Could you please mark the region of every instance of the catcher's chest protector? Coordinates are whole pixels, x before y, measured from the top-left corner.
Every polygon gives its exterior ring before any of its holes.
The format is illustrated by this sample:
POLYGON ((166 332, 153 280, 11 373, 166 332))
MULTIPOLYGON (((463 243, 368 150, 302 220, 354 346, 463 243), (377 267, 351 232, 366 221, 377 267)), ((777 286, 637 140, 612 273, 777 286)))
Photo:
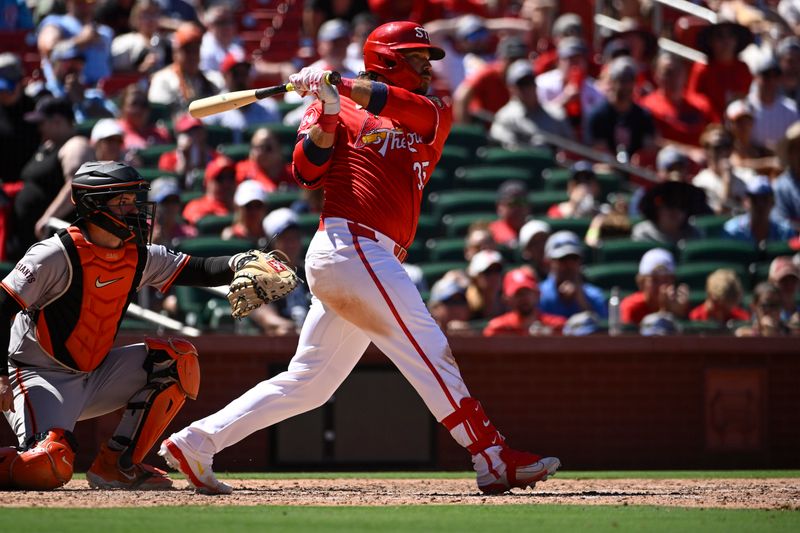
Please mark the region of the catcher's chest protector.
POLYGON ((145 262, 146 248, 130 243, 119 249, 104 248, 88 243, 78 227, 71 226, 68 230, 59 232, 59 236, 67 252, 72 270, 71 282, 66 292, 39 312, 36 320, 38 340, 45 351, 66 366, 83 371, 91 371, 101 363, 113 345, 119 325, 140 281, 145 262))

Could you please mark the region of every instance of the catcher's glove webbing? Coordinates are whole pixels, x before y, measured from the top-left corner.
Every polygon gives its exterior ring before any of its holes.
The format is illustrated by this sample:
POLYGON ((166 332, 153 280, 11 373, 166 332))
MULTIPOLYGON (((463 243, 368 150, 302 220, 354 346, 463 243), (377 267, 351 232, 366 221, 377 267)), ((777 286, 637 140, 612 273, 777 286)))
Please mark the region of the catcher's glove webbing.
POLYGON ((234 255, 231 259, 235 272, 227 296, 231 306, 233 317, 238 319, 246 317, 249 313, 264 303, 268 303, 282 298, 294 289, 300 281, 294 269, 288 265, 289 259, 284 253, 278 250, 267 253, 257 250, 250 251, 234 255))

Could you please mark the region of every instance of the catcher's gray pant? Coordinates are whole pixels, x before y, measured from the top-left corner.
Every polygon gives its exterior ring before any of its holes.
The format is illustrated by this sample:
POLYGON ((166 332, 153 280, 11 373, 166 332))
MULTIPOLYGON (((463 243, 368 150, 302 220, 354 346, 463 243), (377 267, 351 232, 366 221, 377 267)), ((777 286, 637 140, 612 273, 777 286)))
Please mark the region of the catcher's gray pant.
POLYGON ((33 435, 56 427, 72 431, 77 421, 94 418, 114 411, 125 406, 130 398, 147 384, 148 377, 143 365, 147 352, 144 344, 134 344, 111 350, 101 365, 91 372, 72 371, 56 365, 33 366, 16 363, 13 359, 9 361, 10 379, 14 394, 14 412, 8 410, 4 413, 21 446, 33 435))

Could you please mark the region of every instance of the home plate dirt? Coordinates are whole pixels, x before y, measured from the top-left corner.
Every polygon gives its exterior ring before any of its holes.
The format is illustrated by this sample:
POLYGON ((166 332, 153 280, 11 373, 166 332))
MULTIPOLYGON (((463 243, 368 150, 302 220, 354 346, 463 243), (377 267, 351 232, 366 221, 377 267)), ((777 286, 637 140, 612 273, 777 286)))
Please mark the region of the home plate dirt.
POLYGON ((73 480, 63 488, 49 492, 16 492, 0 499, 0 507, 122 507, 206 505, 289 505, 376 506, 422 504, 465 504, 484 505, 501 504, 644 505, 719 508, 800 509, 800 479, 743 479, 653 480, 641 479, 595 480, 554 479, 538 484, 536 490, 516 490, 503 496, 484 496, 478 492, 473 479, 308 479, 274 480, 226 479, 236 490, 230 496, 206 496, 195 494, 184 480, 176 480, 174 489, 166 491, 103 491, 89 489, 86 480, 73 480))

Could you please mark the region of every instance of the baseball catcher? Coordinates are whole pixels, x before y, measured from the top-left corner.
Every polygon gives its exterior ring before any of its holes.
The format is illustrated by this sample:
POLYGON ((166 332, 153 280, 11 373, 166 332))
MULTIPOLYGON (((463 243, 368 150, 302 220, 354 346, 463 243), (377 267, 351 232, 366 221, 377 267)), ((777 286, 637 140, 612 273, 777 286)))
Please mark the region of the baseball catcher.
POLYGON ((70 186, 79 219, 66 229, 32 246, 0 284, 0 345, 8 348, 0 351, 0 408, 17 436, 19 447, 0 448, 0 488, 47 490, 59 487, 71 480, 77 442, 72 432, 77 420, 90 419, 125 407, 124 415, 110 439, 100 444, 98 453, 86 476, 91 488, 162 489, 172 485, 166 472, 141 462, 187 399, 197 397, 201 377, 197 350, 190 342, 177 338, 146 338, 143 343, 112 348, 126 310, 140 288, 150 285, 165 293, 172 285, 215 286, 231 283, 236 267, 239 276, 251 281, 253 296, 242 286, 233 314, 243 316, 263 301, 285 294, 288 275, 280 260, 257 252, 209 258, 191 257, 151 243, 155 205, 142 200, 150 186, 133 167, 117 162, 87 162, 79 168, 70 186))

